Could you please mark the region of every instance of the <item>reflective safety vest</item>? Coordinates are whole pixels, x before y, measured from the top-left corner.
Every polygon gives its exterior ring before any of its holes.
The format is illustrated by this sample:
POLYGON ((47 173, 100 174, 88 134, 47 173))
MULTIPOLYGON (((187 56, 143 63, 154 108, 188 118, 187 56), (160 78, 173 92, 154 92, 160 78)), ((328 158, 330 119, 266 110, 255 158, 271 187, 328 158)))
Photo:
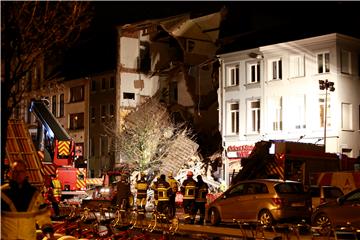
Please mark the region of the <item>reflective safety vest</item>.
POLYGON ((56 198, 60 198, 61 196, 61 183, 58 179, 54 179, 52 180, 53 190, 53 196, 56 198))
POLYGON ((167 182, 162 181, 158 183, 157 187, 157 191, 158 201, 169 201, 169 194, 171 193, 171 189, 169 183, 167 182))
POLYGON ((147 193, 148 185, 146 181, 144 180, 146 179, 142 179, 138 180, 135 187, 137 191, 137 198, 145 198, 147 197, 147 193))
POLYGON ((174 194, 176 194, 176 193, 178 190, 178 185, 177 181, 173 178, 169 178, 168 182, 169 182, 171 188, 174 194))
POLYGON ((192 179, 186 179, 183 184, 183 199, 193 200, 195 199, 196 181, 191 178, 192 179))
POLYGON ((206 197, 208 193, 208 187, 206 183, 203 183, 199 184, 198 182, 196 189, 196 196, 195 201, 198 202, 207 202, 206 197))

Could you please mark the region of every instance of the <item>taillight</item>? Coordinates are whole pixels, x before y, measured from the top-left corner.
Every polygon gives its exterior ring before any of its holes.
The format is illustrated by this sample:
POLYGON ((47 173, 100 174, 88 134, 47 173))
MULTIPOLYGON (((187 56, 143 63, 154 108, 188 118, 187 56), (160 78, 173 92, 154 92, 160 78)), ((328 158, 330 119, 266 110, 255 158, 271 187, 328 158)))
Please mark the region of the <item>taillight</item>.
POLYGON ((280 205, 278 206, 284 205, 286 201, 285 200, 284 198, 272 198, 272 200, 275 205, 280 205))

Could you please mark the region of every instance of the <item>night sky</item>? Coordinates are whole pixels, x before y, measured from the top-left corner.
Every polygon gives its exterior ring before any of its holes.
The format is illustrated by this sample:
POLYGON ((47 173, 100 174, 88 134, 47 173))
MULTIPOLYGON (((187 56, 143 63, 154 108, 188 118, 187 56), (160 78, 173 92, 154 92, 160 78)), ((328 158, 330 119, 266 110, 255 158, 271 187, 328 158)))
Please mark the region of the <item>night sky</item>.
POLYGON ((360 2, 350 1, 341 2, 331 1, 326 2, 300 1, 296 2, 266 1, 194 1, 158 1, 132 2, 116 1, 102 2, 93 2, 94 16, 91 27, 83 33, 80 41, 67 54, 66 59, 65 74, 70 76, 91 74, 93 72, 114 69, 115 65, 116 43, 116 35, 115 26, 151 19, 167 17, 188 12, 196 15, 207 14, 218 11, 225 5, 228 9, 228 14, 221 27, 220 37, 229 44, 222 48, 222 52, 237 50, 286 41, 294 40, 328 33, 337 32, 360 38, 360 2))

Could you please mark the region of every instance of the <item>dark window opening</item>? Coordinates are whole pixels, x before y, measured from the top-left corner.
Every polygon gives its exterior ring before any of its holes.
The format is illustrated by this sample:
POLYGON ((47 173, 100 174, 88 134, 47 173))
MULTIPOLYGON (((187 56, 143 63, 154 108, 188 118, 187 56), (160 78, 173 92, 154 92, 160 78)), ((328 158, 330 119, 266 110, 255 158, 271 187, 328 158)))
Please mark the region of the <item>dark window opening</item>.
POLYGON ((73 130, 84 129, 84 113, 77 113, 73 114, 70 114, 70 130, 73 130))
POLYGON ((60 97, 60 104, 59 113, 59 117, 63 117, 64 115, 64 94, 61 94, 60 97))
POLYGON ((70 102, 76 102, 83 101, 84 99, 84 86, 76 86, 78 87, 74 87, 70 89, 70 102))
POLYGON ((126 99, 130 99, 135 100, 135 94, 133 93, 124 92, 123 94, 123 98, 126 99))

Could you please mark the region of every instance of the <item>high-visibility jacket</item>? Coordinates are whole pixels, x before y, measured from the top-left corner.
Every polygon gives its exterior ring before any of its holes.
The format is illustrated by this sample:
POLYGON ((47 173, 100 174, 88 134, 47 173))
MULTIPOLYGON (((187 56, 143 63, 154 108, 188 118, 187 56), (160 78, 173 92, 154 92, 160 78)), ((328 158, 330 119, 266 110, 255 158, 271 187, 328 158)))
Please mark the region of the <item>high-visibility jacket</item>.
POLYGON ((57 179, 52 179, 51 184, 52 182, 53 190, 53 194, 54 198, 58 200, 61 199, 61 182, 57 179))
POLYGON ((6 184, 1 187, 1 239, 5 239, 9 240, 16 239, 36 240, 36 224, 45 232, 51 232, 52 228, 50 216, 51 216, 51 211, 44 202, 42 194, 34 187, 28 183, 24 183, 22 188, 19 188, 17 184, 10 182, 10 184, 6 184))
POLYGON ((178 183, 173 177, 169 177, 169 180, 168 181, 172 190, 173 193, 176 194, 178 190, 178 183))
POLYGON ((168 182, 161 180, 160 181, 157 185, 157 193, 158 201, 169 201, 169 196, 171 195, 172 191, 168 182))
POLYGON ((198 202, 204 202, 205 204, 206 200, 207 202, 206 197, 208 193, 208 185, 204 182, 203 181, 201 182, 199 181, 196 185, 196 194, 195 201, 198 202))
POLYGON ((189 177, 183 182, 182 186, 181 191, 183 195, 183 199, 186 200, 194 200, 195 198, 196 181, 191 177, 189 177))
POLYGON ((137 198, 146 198, 147 196, 147 194, 148 184, 144 178, 141 178, 141 179, 137 181, 135 187, 137 191, 137 198))

